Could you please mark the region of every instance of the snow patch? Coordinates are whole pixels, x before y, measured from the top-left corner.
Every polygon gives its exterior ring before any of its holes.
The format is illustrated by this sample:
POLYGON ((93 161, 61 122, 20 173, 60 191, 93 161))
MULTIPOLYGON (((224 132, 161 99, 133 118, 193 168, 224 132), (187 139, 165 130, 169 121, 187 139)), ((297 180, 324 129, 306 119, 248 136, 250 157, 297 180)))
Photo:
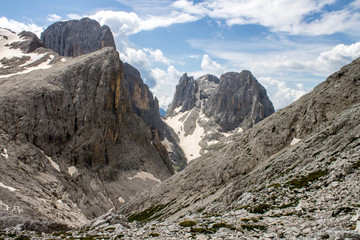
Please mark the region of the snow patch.
POLYGON ((59 165, 51 159, 52 158, 48 156, 41 150, 40 150, 42 153, 48 160, 55 170, 56 170, 60 173, 61 172, 60 169, 59 165))
POLYGON ((296 139, 298 138, 294 137, 290 144, 290 146, 292 146, 296 144, 302 140, 300 139, 296 139))
POLYGON ((152 174, 147 172, 142 171, 140 172, 139 172, 135 175, 132 177, 126 177, 130 180, 133 180, 135 178, 141 179, 145 181, 150 180, 152 180, 160 183, 161 181, 161 180, 157 178, 152 174))
POLYGON ((125 202, 125 201, 122 197, 118 197, 118 199, 119 203, 124 204, 125 202))
POLYGON ((8 159, 8 155, 7 150, 6 148, 3 149, 3 153, 0 154, 5 157, 7 159, 8 159))
POLYGON ((228 137, 234 134, 238 134, 243 132, 243 129, 240 127, 237 128, 231 131, 227 132, 223 132, 222 134, 226 137, 228 137))
POLYGON ((212 145, 216 144, 220 141, 216 140, 212 140, 207 143, 209 146, 212 145))
POLYGON ((173 112, 176 114, 178 114, 180 111, 182 107, 180 106, 176 108, 175 108, 173 112))
POLYGON ((0 207, 3 206, 7 212, 8 212, 10 208, 7 204, 3 203, 0 199, 0 207))
POLYGON ((65 61, 66 63, 66 58, 61 58, 61 60, 60 61, 64 63, 65 61))
POLYGON ((169 141, 166 137, 165 138, 162 142, 163 146, 164 145, 168 152, 172 151, 172 146, 174 145, 170 142, 169 141))
POLYGON ((78 173, 78 171, 76 167, 74 166, 72 166, 68 168, 68 171, 69 175, 73 176, 75 173, 78 173))
MULTIPOLYGON (((30 64, 46 56, 46 54, 28 53, 24 53, 19 49, 12 49, 10 46, 11 43, 16 42, 24 41, 24 39, 20 38, 17 34, 13 33, 8 30, 4 29, 0 29, 0 59, 6 58, 7 59, 27 57, 31 57, 23 64, 19 66, 25 66, 30 64)), ((10 77, 19 74, 23 74, 28 73, 32 71, 42 69, 46 69, 51 67, 52 66, 48 64, 56 57, 53 55, 49 55, 49 59, 45 62, 42 63, 37 66, 31 67, 24 70, 24 71, 12 74, 4 75, 0 76, 0 78, 10 77)), ((0 67, 4 68, 4 64, 3 66, 2 63, 0 67)))
POLYGON ((0 187, 7 189, 12 192, 17 191, 17 189, 9 186, 7 186, 1 182, 0 183, 0 187))
POLYGON ((202 137, 204 133, 204 128, 200 126, 198 122, 199 121, 197 118, 196 122, 196 126, 194 131, 190 136, 190 134, 185 136, 185 131, 183 130, 184 128, 182 123, 186 121, 186 117, 183 121, 179 120, 185 115, 190 116, 189 111, 185 112, 177 115, 170 118, 165 119, 165 121, 177 134, 180 140, 179 144, 183 150, 188 161, 189 162, 194 159, 202 155, 200 153, 201 147, 199 144, 202 139, 202 137))

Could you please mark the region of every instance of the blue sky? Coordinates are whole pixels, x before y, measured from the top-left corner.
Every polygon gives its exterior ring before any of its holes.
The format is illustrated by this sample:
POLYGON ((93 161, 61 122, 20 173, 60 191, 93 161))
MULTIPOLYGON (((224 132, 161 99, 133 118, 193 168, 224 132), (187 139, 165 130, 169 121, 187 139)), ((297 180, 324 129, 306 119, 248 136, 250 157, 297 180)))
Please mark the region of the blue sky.
POLYGON ((178 0, 68 0, 56 1, 34 0, 30 1, 20 0, 2 1, 0 12, 0 27, 10 28, 14 31, 29 30, 39 35, 48 26, 55 21, 59 21, 89 17, 109 26, 113 31, 117 48, 123 61, 128 62, 139 69, 145 81, 159 100, 161 108, 166 108, 171 101, 180 76, 186 72, 195 78, 208 73, 218 76, 229 71, 250 70, 257 79, 265 86, 272 101, 277 109, 284 107, 310 90, 339 68, 360 56, 360 0, 206 0, 200 1, 178 0))

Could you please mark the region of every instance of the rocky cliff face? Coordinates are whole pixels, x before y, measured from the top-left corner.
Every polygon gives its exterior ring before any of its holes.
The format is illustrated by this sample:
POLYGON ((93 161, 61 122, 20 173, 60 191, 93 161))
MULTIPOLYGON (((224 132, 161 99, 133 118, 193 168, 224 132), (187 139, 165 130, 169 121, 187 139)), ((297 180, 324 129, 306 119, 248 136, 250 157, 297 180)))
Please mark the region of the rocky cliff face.
POLYGON ((124 81, 133 110, 136 115, 143 119, 143 120, 148 126, 152 134, 152 139, 156 141, 161 141, 169 155, 174 169, 178 171, 182 170, 186 165, 186 158, 181 148, 178 144, 177 137, 173 130, 166 125, 160 116, 158 100, 153 95, 146 84, 145 85, 138 70, 129 64, 124 62, 124 81))
POLYGON ((152 141, 152 133, 144 121, 133 113, 125 87, 122 64, 116 51, 112 48, 105 48, 93 53, 74 58, 64 58, 48 49, 40 48, 36 49, 34 54, 24 52, 11 46, 26 45, 27 39, 5 30, 1 30, 1 53, 12 53, 1 57, 0 74, 0 188, 0 226, 4 228, 21 224, 25 228, 44 231, 71 226, 80 226, 89 220, 125 203, 140 190, 144 189, 170 177, 173 173, 172 165, 160 141, 152 141), (25 69, 23 61, 30 67, 25 69), (16 44, 7 44, 14 40, 16 44))
MULTIPOLYGON (((131 103, 132 111, 146 123, 152 134, 152 139, 158 142, 158 147, 164 154, 167 150, 170 159, 171 159, 174 169, 179 170, 183 169, 186 164, 186 159, 182 150, 170 132, 170 130, 163 121, 159 113, 159 108, 158 101, 153 95, 146 84, 143 81, 138 70, 129 64, 124 62, 124 84, 127 91, 129 100, 131 103)), ((55 23, 47 28, 42 34, 42 39, 47 47, 64 56, 78 56, 96 51, 106 46, 115 47, 114 39, 110 30, 107 26, 100 27, 99 22, 85 18, 79 21, 75 20, 55 23)))
POLYGON ((73 20, 61 22, 57 22, 49 26, 41 35, 41 39, 47 48, 49 48, 56 52, 62 56, 69 56, 74 57, 93 52, 105 47, 111 47, 115 48, 115 44, 111 30, 108 26, 102 26, 96 21, 88 18, 84 18, 80 20, 73 20))
POLYGON ((155 229, 163 237, 175 237, 175 233, 165 231, 164 229, 178 229, 179 235, 208 233, 215 237, 243 237, 254 238, 261 236, 272 238, 335 239, 347 238, 356 239, 360 237, 360 207, 358 203, 360 188, 360 96, 358 91, 360 86, 360 58, 332 75, 311 92, 287 107, 273 114, 242 134, 234 134, 216 144, 214 150, 193 161, 181 172, 159 185, 143 193, 134 200, 123 207, 122 212, 128 214, 130 220, 150 221, 148 226, 137 231, 145 231, 154 219, 166 220, 155 229), (185 228, 175 222, 191 220, 192 229, 185 228))
POLYGON ((249 71, 243 71, 239 73, 230 72, 222 75, 220 79, 211 75, 205 75, 195 80, 185 74, 181 78, 177 86, 173 101, 170 105, 167 113, 165 122, 178 134, 181 145, 189 161, 205 153, 212 148, 212 145, 216 143, 223 137, 235 131, 240 132, 248 129, 258 122, 274 112, 273 106, 267 95, 265 90, 252 75, 249 71))

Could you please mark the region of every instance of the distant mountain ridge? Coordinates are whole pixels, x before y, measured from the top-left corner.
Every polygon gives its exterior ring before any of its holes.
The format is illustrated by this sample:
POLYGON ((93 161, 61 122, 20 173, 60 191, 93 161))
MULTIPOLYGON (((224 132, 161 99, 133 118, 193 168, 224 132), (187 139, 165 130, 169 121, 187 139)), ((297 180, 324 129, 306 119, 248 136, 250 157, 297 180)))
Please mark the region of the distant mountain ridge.
MULTIPOLYGON (((224 138, 207 153, 193 161, 181 172, 176 174, 164 182, 139 194, 136 198, 122 207, 120 212, 127 215, 131 219, 142 221, 149 226, 156 226, 154 230, 166 238, 185 236, 192 233, 199 236, 205 231, 209 238, 218 238, 224 236, 236 239, 242 238, 251 239, 261 237, 295 239, 360 239, 360 208, 359 204, 360 188, 360 57, 329 77, 310 92, 288 106, 276 112, 245 132, 224 138), (192 230, 187 230, 186 224, 192 225, 192 230), (177 229, 171 233, 165 229, 177 229), (160 219, 160 224, 151 225, 160 219), (221 231, 213 226, 222 226, 221 231), (150 213, 144 217, 143 213, 150 213)), ((128 231, 125 236, 133 236, 132 231, 147 231, 145 226, 128 231)))
POLYGON ((249 71, 243 71, 240 73, 231 72, 221 75, 220 79, 212 75, 205 75, 195 80, 185 74, 180 78, 179 83, 176 87, 174 98, 167 111, 165 122, 174 129, 180 138, 180 144, 184 150, 189 161, 203 154, 207 151, 224 136, 228 135, 233 131, 241 131, 249 129, 256 123, 274 113, 274 108, 264 88, 249 71))

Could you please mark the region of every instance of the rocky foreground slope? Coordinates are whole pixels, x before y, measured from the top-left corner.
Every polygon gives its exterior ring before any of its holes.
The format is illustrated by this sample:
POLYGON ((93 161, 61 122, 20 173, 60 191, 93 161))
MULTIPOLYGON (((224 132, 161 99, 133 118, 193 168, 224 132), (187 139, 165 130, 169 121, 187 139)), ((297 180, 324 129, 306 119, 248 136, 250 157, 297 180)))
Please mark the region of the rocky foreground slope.
POLYGON ((1 28, 0 88, 0 227, 4 228, 18 225, 22 228, 45 231, 61 228, 81 226, 92 219, 120 206, 130 199, 136 192, 164 180, 173 174, 172 164, 160 141, 153 139, 151 131, 143 120, 133 113, 124 83, 123 68, 117 52, 112 48, 104 48, 96 52, 75 58, 65 58, 48 49, 32 47, 40 42, 35 35, 28 33, 16 34, 1 28))
MULTIPOLYGON (((273 114, 242 134, 235 134, 217 144, 215 150, 193 161, 181 172, 150 190, 145 191, 134 200, 124 205, 121 212, 128 215, 129 220, 136 220, 147 224, 139 230, 143 234, 157 233, 164 238, 192 236, 205 234, 204 239, 220 237, 227 239, 246 237, 299 239, 303 238, 360 239, 360 233, 360 107, 360 57, 332 75, 311 92, 289 106, 273 114)), ((123 230, 127 234, 135 237, 136 233, 123 230)))
POLYGON ((37 233, 10 229, 3 232, 1 236, 31 236, 35 239, 142 239, 146 238, 169 239, 360 239, 360 93, 360 57, 328 78, 311 92, 289 106, 273 114, 242 134, 235 134, 217 144, 217 149, 191 162, 184 170, 151 189, 143 192, 134 200, 124 205, 120 212, 109 212, 80 229, 36 236, 37 233))
POLYGON ((175 132, 178 136, 180 145, 183 149, 189 162, 210 150, 222 137, 227 136, 233 132, 241 132, 250 128, 256 123, 274 113, 274 108, 268 97, 265 89, 248 70, 240 73, 230 72, 221 75, 220 79, 212 75, 205 75, 195 80, 185 74, 181 78, 177 86, 173 101, 170 105, 167 112, 165 121, 175 132))

